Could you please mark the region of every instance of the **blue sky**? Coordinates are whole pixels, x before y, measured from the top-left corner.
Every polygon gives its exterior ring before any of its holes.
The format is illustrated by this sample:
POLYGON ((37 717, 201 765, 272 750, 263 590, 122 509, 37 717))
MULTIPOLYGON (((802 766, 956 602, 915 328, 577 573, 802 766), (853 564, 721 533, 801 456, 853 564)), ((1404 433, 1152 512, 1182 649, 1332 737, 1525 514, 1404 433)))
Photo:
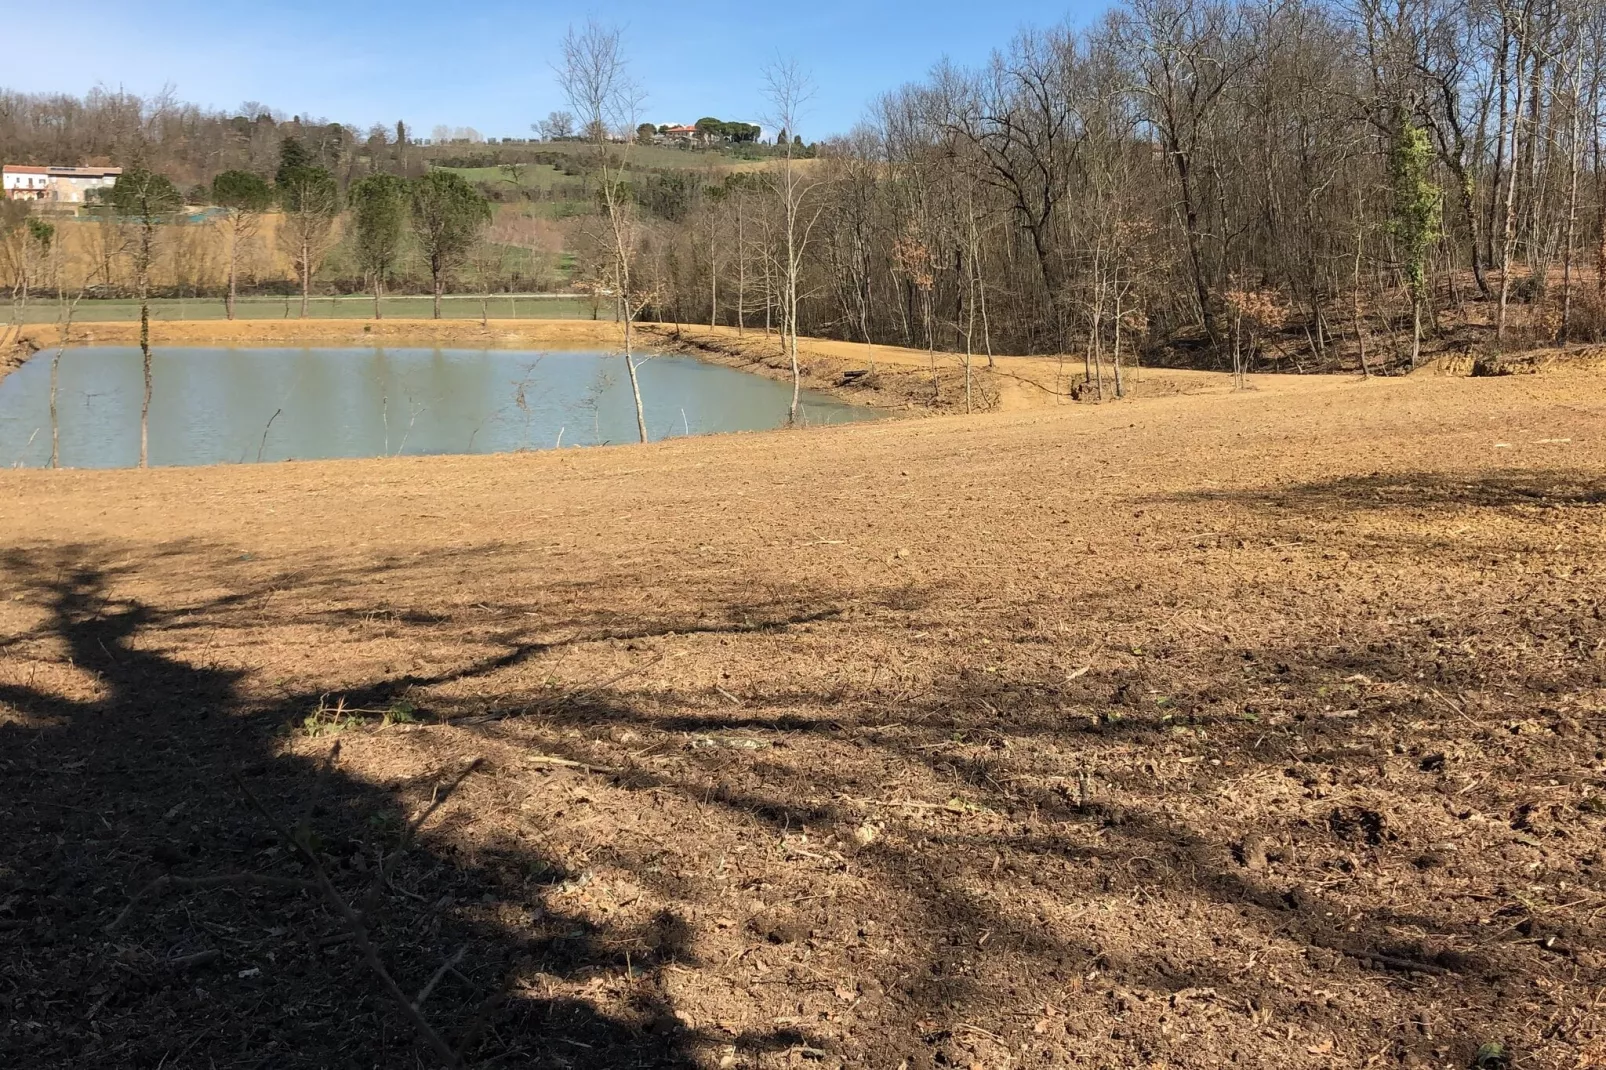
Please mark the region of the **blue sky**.
POLYGON ((564 105, 550 68, 566 25, 587 16, 623 26, 634 73, 647 91, 646 116, 657 122, 693 122, 704 114, 755 122, 763 119, 760 68, 779 53, 794 56, 818 84, 800 131, 810 139, 848 129, 876 94, 921 76, 945 54, 960 63, 979 61, 1022 26, 1089 20, 1104 8, 1097 0, 1007 0, 997 3, 954 0, 805 0, 795 3, 723 0, 613 0, 582 8, 533 0, 440 3, 436 0, 301 0, 253 5, 164 0, 137 4, 76 0, 67 43, 58 19, 8 19, 0 85, 19 90, 81 93, 98 84, 149 95, 169 84, 179 99, 228 110, 255 99, 291 114, 304 113, 359 125, 404 119, 424 137, 435 124, 474 127, 486 136, 525 136, 531 122, 564 105))

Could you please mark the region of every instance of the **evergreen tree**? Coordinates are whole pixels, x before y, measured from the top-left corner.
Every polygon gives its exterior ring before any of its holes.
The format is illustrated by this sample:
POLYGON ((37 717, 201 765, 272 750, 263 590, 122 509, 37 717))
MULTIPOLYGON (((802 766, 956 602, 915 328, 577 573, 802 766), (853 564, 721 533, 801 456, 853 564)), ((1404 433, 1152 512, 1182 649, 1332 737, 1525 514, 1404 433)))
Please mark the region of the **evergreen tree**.
POLYGON ((211 188, 211 201, 225 210, 228 236, 228 274, 226 298, 226 315, 229 320, 235 319, 238 267, 241 245, 255 230, 261 216, 273 203, 273 193, 265 179, 252 172, 231 169, 215 176, 211 188))
POLYGON ((136 166, 126 169, 106 195, 116 214, 138 226, 138 237, 133 249, 133 262, 140 315, 139 345, 142 353, 143 381, 143 397, 141 413, 139 467, 148 466, 148 419, 152 390, 152 365, 150 345, 149 314, 150 277, 158 231, 182 206, 182 198, 177 188, 167 177, 136 166))
POLYGON ((440 304, 446 278, 465 261, 484 227, 490 223, 492 214, 489 202, 458 173, 445 170, 432 170, 411 183, 411 213, 414 233, 431 272, 433 287, 433 318, 440 319, 440 304))
POLYGON ((281 141, 279 166, 275 174, 275 183, 281 187, 289 185, 288 179, 298 170, 308 167, 312 162, 310 156, 299 138, 287 137, 281 141))
POLYGON ((352 185, 348 193, 355 229, 356 258, 372 281, 374 299, 374 319, 382 318, 380 303, 386 281, 393 273, 400 253, 409 203, 409 188, 407 182, 398 176, 380 173, 367 176, 352 185))
POLYGON ((338 186, 332 174, 325 168, 302 163, 291 167, 281 165, 276 192, 284 213, 284 222, 280 229, 280 241, 290 253, 301 283, 301 318, 307 317, 310 294, 310 281, 333 242, 335 225, 339 207, 338 186))

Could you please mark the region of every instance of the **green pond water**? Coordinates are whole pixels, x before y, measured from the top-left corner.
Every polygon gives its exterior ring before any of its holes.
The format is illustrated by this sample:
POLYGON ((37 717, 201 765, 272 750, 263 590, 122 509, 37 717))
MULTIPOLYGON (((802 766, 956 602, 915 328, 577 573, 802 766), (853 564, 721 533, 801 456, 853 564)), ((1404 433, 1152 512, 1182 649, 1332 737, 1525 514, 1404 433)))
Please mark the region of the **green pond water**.
MULTIPOLYGON (((589 445, 636 442, 635 414, 622 357, 606 353, 407 348, 162 348, 153 353, 153 393, 150 416, 150 462, 157 466, 420 454, 509 452, 589 445)), ((137 464, 142 383, 140 352, 135 347, 85 347, 66 350, 60 361, 58 395, 60 462, 65 467, 129 467, 137 464)), ((642 363, 639 372, 650 438, 770 429, 785 425, 790 386, 683 356, 660 355, 642 363)), ((0 381, 0 465, 48 466, 50 454, 49 382, 52 353, 47 350, 0 381)), ((806 391, 802 413, 811 426, 870 419, 878 413, 806 391)))

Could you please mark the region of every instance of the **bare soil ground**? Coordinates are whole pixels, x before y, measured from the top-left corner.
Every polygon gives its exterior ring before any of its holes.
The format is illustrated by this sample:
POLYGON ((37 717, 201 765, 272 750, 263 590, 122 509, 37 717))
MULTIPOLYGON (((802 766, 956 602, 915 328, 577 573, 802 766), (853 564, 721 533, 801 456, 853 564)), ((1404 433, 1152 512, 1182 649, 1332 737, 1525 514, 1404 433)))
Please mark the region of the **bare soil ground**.
POLYGON ((105 472, 3 472, 0 484, 0 1067, 388 1067, 436 1066, 313 877, 365 912, 377 954, 448 1040, 473 1033, 472 1065, 563 1067, 1586 1067, 1606 1065, 1606 621, 1606 398, 1599 377, 1538 375, 1495 378, 1261 379, 1251 391, 532 455, 105 472), (251 799, 313 851, 317 868, 289 850, 251 799), (399 830, 428 812, 409 848, 399 830))

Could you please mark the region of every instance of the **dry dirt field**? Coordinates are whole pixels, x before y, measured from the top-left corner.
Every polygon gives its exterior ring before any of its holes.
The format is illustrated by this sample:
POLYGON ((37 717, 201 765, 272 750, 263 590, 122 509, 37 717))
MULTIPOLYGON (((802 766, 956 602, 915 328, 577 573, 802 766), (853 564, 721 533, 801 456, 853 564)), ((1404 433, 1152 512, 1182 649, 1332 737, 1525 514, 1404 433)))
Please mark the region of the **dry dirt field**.
POLYGON ((365 961, 364 943, 449 1046, 469 1037, 466 1065, 551 1068, 712 1067, 1606 1067, 1606 379, 1561 374, 1474 379, 1419 374, 1408 379, 1258 378, 1255 389, 558 453, 113 472, 0 472, 0 1067, 439 1067, 365 961))

